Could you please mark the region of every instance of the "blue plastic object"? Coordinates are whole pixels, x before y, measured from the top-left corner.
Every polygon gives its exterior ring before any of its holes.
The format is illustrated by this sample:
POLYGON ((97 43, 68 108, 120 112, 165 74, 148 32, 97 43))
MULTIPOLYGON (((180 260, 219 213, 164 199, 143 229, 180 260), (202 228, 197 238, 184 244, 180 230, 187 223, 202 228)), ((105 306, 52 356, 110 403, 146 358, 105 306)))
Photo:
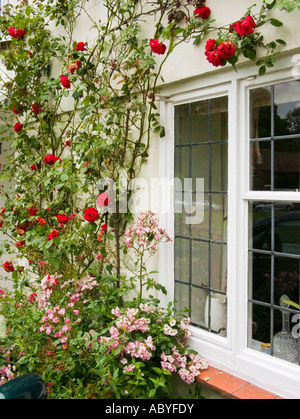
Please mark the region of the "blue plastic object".
POLYGON ((17 399, 47 399, 47 391, 45 383, 42 378, 38 375, 34 374, 27 374, 10 381, 4 385, 0 386, 0 400, 17 399))

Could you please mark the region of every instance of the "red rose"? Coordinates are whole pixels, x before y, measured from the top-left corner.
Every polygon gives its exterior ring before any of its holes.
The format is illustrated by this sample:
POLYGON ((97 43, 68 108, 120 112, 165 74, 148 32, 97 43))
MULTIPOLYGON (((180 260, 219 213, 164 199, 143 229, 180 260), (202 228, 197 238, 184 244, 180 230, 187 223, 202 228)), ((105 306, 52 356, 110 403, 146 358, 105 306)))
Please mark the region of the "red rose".
POLYGON ((75 50, 76 49, 78 51, 84 51, 88 50, 86 48, 86 43, 82 42, 81 42, 77 43, 75 50))
POLYGON ((15 37, 18 39, 20 39, 24 37, 27 33, 25 30, 17 29, 17 31, 15 33, 15 37))
POLYGON ((65 146, 70 146, 71 144, 71 142, 69 140, 65 142, 65 146))
POLYGON ((101 227, 102 232, 107 232, 108 228, 107 224, 103 224, 101 227))
POLYGON ((14 125, 14 129, 16 133, 17 133, 21 132, 23 128, 23 124, 22 124, 19 122, 18 122, 14 125))
POLYGON ((14 38, 15 38, 16 32, 15 28, 14 27, 10 27, 8 30, 9 35, 14 38))
POLYGON ((245 19, 235 23, 230 26, 230 29, 231 33, 234 29, 239 36, 245 36, 253 33, 257 25, 254 20, 249 14, 245 19))
POLYGON ((31 165, 30 167, 33 171, 37 171, 37 169, 38 169, 36 165, 32 164, 34 165, 31 165))
POLYGON ((151 39, 149 43, 150 46, 153 52, 160 55, 164 55, 167 49, 167 48, 164 44, 160 43, 159 42, 157 39, 151 39))
POLYGON ((86 209, 84 213, 84 219, 89 222, 92 223, 96 222, 100 217, 98 212, 95 208, 91 207, 90 207, 86 209))
POLYGON ((236 46, 231 42, 227 41, 225 42, 221 42, 217 47, 216 41, 211 39, 207 41, 205 55, 207 56, 207 60, 214 66, 217 67, 221 66, 225 66, 226 62, 226 60, 228 60, 234 57, 235 55, 236 50, 236 46))
POLYGON ((61 159, 55 156, 50 154, 50 155, 45 156, 44 159, 44 163, 51 166, 52 165, 53 165, 58 161, 61 159))
POLYGON ((23 112, 23 109, 22 104, 18 104, 14 103, 13 113, 17 115, 18 115, 23 112))
POLYGON ((207 19, 210 17, 211 11, 207 6, 203 6, 203 7, 196 8, 194 12, 194 16, 197 18, 201 18, 206 20, 207 19))
POLYGON ((34 113, 34 114, 38 115, 39 113, 43 111, 43 110, 40 104, 38 103, 33 103, 31 107, 34 113))
POLYGON ((14 266, 13 265, 12 261, 8 261, 4 263, 3 267, 5 271, 9 273, 10 272, 14 272, 15 270, 14 266))
POLYGON ((54 229, 48 236, 48 241, 50 241, 56 238, 59 238, 59 231, 58 231, 54 229))
POLYGON ((208 52, 213 51, 216 45, 216 40, 214 39, 209 39, 206 44, 205 50, 205 54, 206 56, 208 52))
POLYGON ((70 89, 71 87, 70 81, 68 76, 61 75, 60 80, 63 87, 67 89, 70 89))
POLYGON ((75 72, 76 71, 80 69, 82 65, 82 62, 80 61, 76 61, 72 63, 71 63, 67 71, 69 73, 74 74, 75 72))
POLYGON ((19 249, 23 248, 23 246, 24 248, 26 244, 25 241, 20 241, 16 243, 15 246, 16 247, 19 249))
POLYGON ((46 224, 48 222, 46 220, 40 217, 37 218, 39 224, 42 226, 46 224))
POLYGON ((64 214, 60 214, 56 216, 57 220, 60 224, 64 224, 63 225, 68 223, 70 219, 69 218, 67 215, 64 214))
POLYGON ((25 30, 17 29, 17 31, 14 27, 10 27, 8 30, 9 35, 13 38, 18 39, 20 39, 24 37, 27 33, 25 30))
POLYGON ((212 65, 216 67, 223 66, 226 64, 225 60, 221 57, 217 49, 211 51, 206 54, 207 55, 207 59, 212 65))
POLYGON ((36 207, 36 205, 31 206, 33 207, 27 208, 27 211, 29 211, 29 215, 31 216, 35 216, 38 212, 39 210, 40 209, 36 207))
POLYGON ((225 60, 229 59, 234 57, 236 50, 236 46, 231 42, 227 42, 229 41, 221 43, 218 47, 217 50, 220 56, 225 60))

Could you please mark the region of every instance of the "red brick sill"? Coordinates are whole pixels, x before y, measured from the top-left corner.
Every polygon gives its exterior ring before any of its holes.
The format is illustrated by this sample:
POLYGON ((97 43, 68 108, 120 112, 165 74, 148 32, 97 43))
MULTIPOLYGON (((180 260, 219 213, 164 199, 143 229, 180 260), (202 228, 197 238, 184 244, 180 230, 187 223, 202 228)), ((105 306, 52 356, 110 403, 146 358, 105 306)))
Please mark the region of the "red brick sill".
POLYGON ((213 367, 209 366, 208 370, 201 373, 197 380, 199 385, 208 388, 217 393, 229 399, 283 399, 275 394, 274 394, 260 388, 246 381, 229 374, 213 367))

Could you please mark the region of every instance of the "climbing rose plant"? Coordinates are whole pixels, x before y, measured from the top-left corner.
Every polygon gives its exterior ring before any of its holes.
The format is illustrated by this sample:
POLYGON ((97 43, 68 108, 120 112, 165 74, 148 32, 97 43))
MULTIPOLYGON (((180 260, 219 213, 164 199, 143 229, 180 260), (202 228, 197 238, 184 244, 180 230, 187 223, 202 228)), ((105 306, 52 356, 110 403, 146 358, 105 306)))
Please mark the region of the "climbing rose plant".
POLYGON ((165 61, 181 43, 193 42, 196 47, 205 41, 205 57, 213 66, 222 67, 229 63, 236 68, 241 57, 255 61, 261 74, 275 64, 279 47, 286 43, 281 39, 266 43, 260 29, 266 25, 282 26, 281 22, 268 15, 275 8, 291 11, 298 7, 298 1, 263 1, 260 10, 251 6, 240 19, 221 28, 215 28, 214 12, 202 0, 142 1, 120 0, 102 2, 108 19, 100 22, 90 14, 88 0, 35 0, 30 4, 21 0, 16 7, 7 4, 0 17, 0 30, 8 44, 3 54, 5 69, 1 77, 1 136, 7 156, 1 175, 11 186, 2 193, 5 205, 0 210, 0 227, 4 237, 0 247, 5 278, 13 283, 14 293, 0 288, 0 313, 6 317, 6 331, 0 342, 0 384, 27 372, 41 373, 48 386, 49 398, 173 397, 172 378, 176 373, 188 384, 192 383, 205 367, 205 362, 187 346, 190 320, 177 312, 172 305, 162 309, 156 293, 167 291, 157 281, 157 272, 147 272, 147 262, 161 244, 170 242, 169 234, 159 228, 158 221, 152 213, 143 213, 135 220, 130 211, 120 211, 121 191, 121 173, 127 173, 125 189, 129 200, 133 192, 128 185, 137 177, 148 158, 152 135, 165 136, 165 129, 160 125, 157 101, 157 93, 165 61), (75 30, 82 14, 90 20, 95 42, 79 39, 75 30), (142 29, 146 19, 154 33, 145 39, 142 29), (63 29, 64 36, 55 37, 55 24, 63 29), (114 195, 104 181, 108 179, 114 184, 114 195))

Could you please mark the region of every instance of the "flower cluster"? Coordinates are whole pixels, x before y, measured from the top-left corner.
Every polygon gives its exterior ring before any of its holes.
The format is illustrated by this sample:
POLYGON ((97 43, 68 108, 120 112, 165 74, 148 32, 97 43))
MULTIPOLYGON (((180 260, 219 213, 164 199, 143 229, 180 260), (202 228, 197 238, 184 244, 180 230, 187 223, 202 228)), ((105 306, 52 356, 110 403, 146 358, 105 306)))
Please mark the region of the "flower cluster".
POLYGON ((13 265, 13 262, 11 261, 6 261, 3 265, 4 270, 8 273, 11 273, 15 271, 15 269, 13 265))
POLYGON ((137 221, 125 234, 126 238, 125 241, 127 248, 132 248, 138 253, 146 251, 156 251, 159 243, 172 241, 164 229, 159 228, 159 221, 155 218, 155 214, 151 212, 146 212, 141 214, 137 221))
POLYGON ((8 30, 8 32, 11 37, 19 40, 25 37, 27 33, 26 30, 18 29, 17 29, 14 27, 10 27, 8 30))
POLYGON ((205 20, 206 20, 210 17, 211 13, 211 12, 210 8, 206 6, 201 6, 203 7, 197 7, 194 11, 193 13, 196 18, 201 18, 205 20))
POLYGON ((238 35, 242 37, 245 36, 252 34, 257 27, 256 23, 251 15, 247 15, 246 18, 239 21, 231 25, 229 31, 231 32, 235 31, 238 35))
MULTIPOLYGON (((110 336, 100 336, 99 342, 103 344, 107 353, 111 353, 116 354, 123 369, 123 373, 133 373, 135 369, 134 360, 138 359, 144 362, 152 360, 155 356, 160 356, 162 369, 172 372, 178 372, 179 376, 187 383, 192 383, 202 370, 207 368, 206 364, 200 356, 196 356, 187 350, 186 341, 191 334, 189 325, 190 319, 179 319, 170 311, 151 305, 141 303, 138 308, 129 308, 123 312, 118 306, 111 311, 115 318, 109 330, 110 336), (164 351, 160 351, 160 345, 172 347, 172 351, 168 354, 164 351)), ((90 331, 91 337, 96 331, 90 331)))
POLYGON ((47 165, 51 166, 55 164, 56 162, 60 160, 60 158, 55 156, 56 155, 51 154, 44 156, 44 163, 47 165))
POLYGON ((226 35, 226 40, 222 40, 209 39, 206 44, 205 50, 205 54, 209 63, 216 67, 225 66, 227 62, 233 59, 237 60, 236 54, 238 47, 238 40, 252 34, 257 27, 258 26, 251 15, 247 15, 246 18, 234 23, 230 25, 229 30, 229 35, 226 35), (238 37, 234 36, 237 33, 238 37))
POLYGON ((58 338, 64 350, 68 347, 67 343, 71 337, 71 333, 75 325, 81 323, 81 319, 79 316, 81 307, 89 301, 84 295, 84 291, 90 291, 99 286, 98 282, 93 278, 88 276, 84 278, 79 282, 73 280, 69 280, 61 284, 60 283, 59 278, 48 275, 42 279, 42 296, 37 300, 38 308, 45 308, 45 314, 42 320, 42 325, 39 330, 42 334, 44 332, 49 336, 53 336, 54 338, 58 338), (71 287, 70 290, 65 293, 68 302, 64 306, 58 305, 53 308, 49 307, 52 294, 55 291, 60 292, 67 287, 71 287), (80 303, 76 307, 76 303, 80 303))
POLYGON ((201 374, 201 371, 206 370, 208 367, 207 363, 198 355, 196 355, 187 351, 182 355, 174 345, 171 355, 166 355, 165 351, 161 355, 161 365, 162 369, 173 373, 177 372, 180 377, 185 383, 190 384, 194 383, 195 379, 201 374))
POLYGON ((15 365, 11 365, 10 364, 6 365, 1 368, 0 369, 0 386, 11 380, 12 380, 15 378, 14 373, 16 369, 15 365))
POLYGON ((227 61, 235 56, 236 48, 236 46, 231 42, 227 41, 225 42, 221 42, 218 46, 215 40, 209 39, 211 40, 208 40, 206 45, 205 54, 207 56, 207 60, 214 66, 216 67, 221 66, 225 66, 225 65, 227 61))
POLYGON ((56 277, 51 275, 47 275, 42 279, 41 284, 41 291, 42 295, 41 296, 38 300, 38 306, 40 309, 46 307, 50 299, 51 295, 55 288, 55 287, 59 285, 59 278, 56 277))

